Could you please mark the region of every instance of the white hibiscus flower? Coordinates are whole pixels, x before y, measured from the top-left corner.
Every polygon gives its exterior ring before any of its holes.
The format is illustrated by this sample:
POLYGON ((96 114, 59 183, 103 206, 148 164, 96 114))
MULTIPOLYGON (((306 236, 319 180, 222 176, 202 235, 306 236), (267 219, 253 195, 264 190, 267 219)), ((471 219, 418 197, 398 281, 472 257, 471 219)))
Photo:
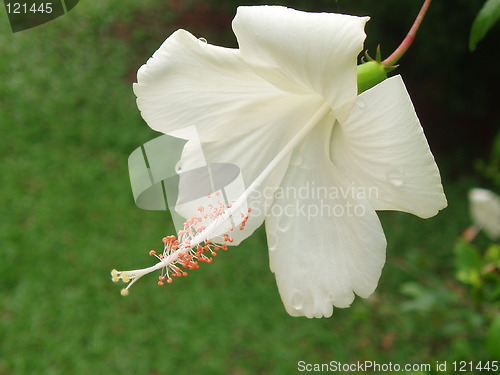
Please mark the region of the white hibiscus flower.
POLYGON ((164 239, 165 249, 157 264, 147 269, 112 273, 114 280, 132 281, 122 293, 127 295, 129 286, 143 275, 157 269, 163 269, 160 284, 197 267, 200 261, 210 262, 217 249, 240 243, 265 221, 272 270, 275 274, 280 294, 288 313, 294 316, 329 317, 334 307, 348 307, 356 295, 366 298, 375 291, 385 260, 386 240, 375 210, 400 210, 425 218, 432 216, 447 205, 437 167, 401 77, 396 75, 358 95, 356 61, 365 40, 364 26, 369 18, 325 13, 307 13, 276 6, 239 7, 233 25, 240 49, 229 49, 208 44, 181 29, 170 36, 147 63, 140 68, 134 90, 143 117, 151 128, 163 133, 188 139, 181 161, 183 168, 198 166, 198 154, 190 151, 192 145, 199 142, 207 165, 227 163, 239 167, 246 189, 239 199, 227 205, 211 195, 194 208, 177 208, 188 220, 182 233, 164 239), (196 139, 182 129, 196 128, 196 139))

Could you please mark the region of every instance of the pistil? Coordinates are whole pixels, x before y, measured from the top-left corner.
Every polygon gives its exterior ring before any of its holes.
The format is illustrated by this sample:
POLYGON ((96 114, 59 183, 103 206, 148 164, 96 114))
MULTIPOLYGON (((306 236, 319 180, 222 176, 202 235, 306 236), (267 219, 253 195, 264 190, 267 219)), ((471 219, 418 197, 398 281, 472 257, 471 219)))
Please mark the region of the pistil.
MULTIPOLYGON (((251 208, 243 212, 242 208, 246 203, 246 198, 256 190, 274 170, 296 147, 322 119, 332 111, 328 103, 324 103, 312 117, 274 158, 253 182, 237 200, 228 205, 219 200, 217 207, 211 204, 198 207, 198 213, 194 215, 184 223, 184 228, 178 232, 177 236, 168 236, 163 238, 164 248, 162 253, 158 254, 153 250, 149 252, 149 256, 155 256, 158 261, 155 265, 141 269, 126 271, 118 271, 114 269, 111 272, 112 282, 122 281, 129 284, 120 292, 124 296, 128 295, 130 287, 143 276, 157 270, 163 270, 158 281, 158 285, 163 286, 165 282, 172 283, 175 277, 187 276, 187 270, 199 269, 200 262, 211 263, 219 250, 228 250, 228 246, 234 241, 230 234, 234 230, 234 226, 229 224, 231 218, 239 230, 244 230, 247 222, 250 218, 251 208), (222 235, 214 235, 218 232, 226 232, 222 235), (222 225, 228 225, 225 229, 222 225)), ((216 191, 216 195, 221 193, 216 191)))

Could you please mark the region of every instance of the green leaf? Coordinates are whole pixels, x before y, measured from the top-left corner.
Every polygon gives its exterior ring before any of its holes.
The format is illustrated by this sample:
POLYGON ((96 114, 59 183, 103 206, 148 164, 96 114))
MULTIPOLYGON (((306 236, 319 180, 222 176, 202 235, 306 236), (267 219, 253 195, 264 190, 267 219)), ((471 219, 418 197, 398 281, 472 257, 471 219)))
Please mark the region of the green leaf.
POLYGON ((482 40, 489 30, 500 18, 500 0, 487 0, 477 15, 472 25, 469 41, 469 49, 471 52, 474 51, 478 43, 482 40))
POLYGON ((500 245, 495 244, 491 244, 487 249, 485 255, 485 259, 487 262, 496 263, 500 262, 500 245))
POLYGON ((409 297, 411 301, 404 302, 401 306, 403 311, 430 311, 433 307, 437 301, 433 292, 428 290, 421 285, 417 283, 413 282, 407 282, 402 285, 400 289, 401 293, 409 297))
POLYGON ((481 282, 480 271, 482 267, 481 257, 476 247, 463 240, 459 240, 455 246, 454 253, 455 251, 455 256, 456 278, 461 282, 465 284, 471 285, 477 288, 481 287, 481 282))
POLYGON ((488 351, 492 358, 500 358, 500 315, 496 315, 489 327, 486 340, 488 351))

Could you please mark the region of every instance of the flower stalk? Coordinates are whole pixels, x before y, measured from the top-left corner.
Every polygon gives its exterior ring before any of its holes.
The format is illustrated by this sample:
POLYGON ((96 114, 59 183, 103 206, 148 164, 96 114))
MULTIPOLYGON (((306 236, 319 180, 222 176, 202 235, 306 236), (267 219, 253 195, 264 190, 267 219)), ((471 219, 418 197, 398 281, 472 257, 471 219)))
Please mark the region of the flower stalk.
POLYGON ((372 59, 366 54, 369 61, 358 66, 358 93, 361 93, 381 82, 387 78, 387 73, 393 70, 398 66, 396 64, 410 47, 415 39, 417 32, 428 9, 432 0, 425 0, 413 24, 405 38, 392 54, 387 58, 381 62, 380 49, 380 45, 377 51, 377 55, 375 59, 372 59))
POLYGON ((382 61, 382 64, 387 68, 395 65, 399 60, 406 52, 412 44, 416 36, 416 34, 432 0, 425 0, 425 1, 410 30, 403 41, 393 53, 389 57, 382 61))

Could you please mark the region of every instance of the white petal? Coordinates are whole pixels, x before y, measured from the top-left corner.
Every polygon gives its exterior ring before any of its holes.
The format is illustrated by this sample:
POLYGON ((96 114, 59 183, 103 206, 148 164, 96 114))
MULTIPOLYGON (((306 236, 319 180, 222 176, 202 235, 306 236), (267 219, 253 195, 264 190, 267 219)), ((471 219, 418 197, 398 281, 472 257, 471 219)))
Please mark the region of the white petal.
POLYGON ((494 240, 498 239, 500 236, 500 197, 491 191, 485 189, 475 188, 470 190, 469 194, 470 208, 471 215, 476 225, 483 230, 494 240))
MULTIPOLYGON (((250 126, 244 133, 235 135, 230 134, 216 141, 202 143, 204 155, 208 163, 231 163, 237 166, 241 171, 246 189, 261 176, 264 170, 268 170, 271 163, 291 142, 291 137, 295 138, 298 129, 306 126, 317 113, 319 108, 325 108, 324 103, 320 98, 313 96, 297 96, 286 94, 284 102, 275 101, 275 111, 263 112, 257 121, 263 121, 266 126, 250 126)), ((288 166, 290 154, 286 154, 284 158, 260 184, 257 188, 246 194, 247 205, 251 212, 244 231, 235 231, 230 235, 236 240, 231 244, 235 245, 247 237, 262 224, 274 198, 275 189, 279 187, 288 166)), ((190 158, 191 155, 183 154, 183 158, 190 158)))
MULTIPOLYGON (((240 189, 229 193, 227 188, 220 190, 220 194, 224 196, 223 200, 232 205, 238 196, 245 194, 246 203, 231 219, 221 224, 218 234, 228 233, 235 241, 228 245, 236 245, 249 236, 264 222, 267 210, 271 206, 275 190, 280 184, 289 162, 289 156, 285 158, 263 182, 258 188, 248 195, 244 192, 269 164, 283 146, 284 140, 288 139, 286 132, 281 139, 265 128, 258 128, 253 131, 237 137, 229 137, 213 142, 202 144, 203 152, 207 165, 213 165, 219 163, 224 163, 237 167, 243 178, 243 184, 240 189), (239 230, 241 221, 240 213, 246 214, 249 207, 252 211, 248 213, 249 218, 243 230, 239 230), (233 226, 234 231, 230 232, 223 230, 233 226)), ((186 218, 190 218, 198 206, 209 206, 213 197, 203 197, 191 206, 177 207, 177 211, 186 218)), ((195 174, 190 181, 190 185, 199 186, 214 184, 212 180, 220 178, 217 174, 211 176, 210 181, 196 180, 204 177, 199 174, 195 174)), ((184 152, 182 158, 182 164, 189 165, 192 158, 196 158, 196 155, 190 152, 184 152)), ((181 194, 186 195, 183 191, 181 185, 181 194)), ((191 189, 188 184, 187 189, 191 189)))
MULTIPOLYGON (((137 98, 137 103, 143 117, 151 128, 164 133, 178 135, 179 130, 191 127, 195 127, 202 142, 216 140, 234 134, 242 134, 269 123, 267 114, 282 110, 275 103, 286 107, 289 96, 277 89, 254 73, 242 60, 238 50, 219 47, 202 42, 186 31, 178 30, 167 39, 148 62, 139 69, 136 83, 133 88, 137 98)), ((292 98, 290 106, 297 104, 292 98)))
MULTIPOLYGON (((257 75, 241 60, 237 51, 205 44, 187 32, 180 29, 170 37, 138 73, 138 82, 134 87, 139 107, 144 118, 153 129, 189 139, 182 157, 181 164, 184 171, 214 163, 228 163, 239 167, 246 188, 252 183, 291 139, 308 121, 324 102, 320 96, 291 94, 278 89, 257 75)), ((244 231, 232 233, 236 244, 251 234, 264 220, 266 210, 270 205, 274 190, 279 185, 288 161, 284 160, 276 169, 248 199, 248 205, 253 211, 244 231)), ((194 214, 188 211, 210 203, 208 199, 206 203, 196 201, 197 206, 185 205, 178 207, 179 213, 188 218, 194 214)), ((190 180, 192 184, 206 184, 207 181, 194 182, 190 180)), ((191 195, 182 191, 179 196, 191 195)))
POLYGON ((361 94, 347 119, 339 120, 340 126, 335 126, 332 136, 331 156, 334 163, 350 181, 366 189, 370 203, 377 210, 398 210, 412 213, 424 218, 433 216, 447 205, 441 182, 439 171, 428 145, 423 131, 401 77, 396 76, 386 80, 361 94))
POLYGON ((386 241, 378 217, 366 200, 357 199, 355 189, 342 175, 329 159, 329 138, 334 119, 330 116, 316 128, 292 156, 291 164, 282 182, 282 189, 277 191, 274 203, 266 220, 266 229, 270 254, 271 269, 275 274, 280 294, 288 313, 293 316, 328 317, 333 313, 332 305, 339 307, 348 307, 353 300, 355 293, 365 298, 372 294, 376 287, 385 259, 386 241))
POLYGON ((243 58, 260 75, 277 86, 290 91, 308 90, 322 95, 333 109, 356 96, 357 88, 356 59, 361 50, 365 38, 364 25, 369 18, 327 13, 308 13, 278 6, 255 6, 251 7, 239 7, 233 23, 233 29, 237 37, 243 58))

